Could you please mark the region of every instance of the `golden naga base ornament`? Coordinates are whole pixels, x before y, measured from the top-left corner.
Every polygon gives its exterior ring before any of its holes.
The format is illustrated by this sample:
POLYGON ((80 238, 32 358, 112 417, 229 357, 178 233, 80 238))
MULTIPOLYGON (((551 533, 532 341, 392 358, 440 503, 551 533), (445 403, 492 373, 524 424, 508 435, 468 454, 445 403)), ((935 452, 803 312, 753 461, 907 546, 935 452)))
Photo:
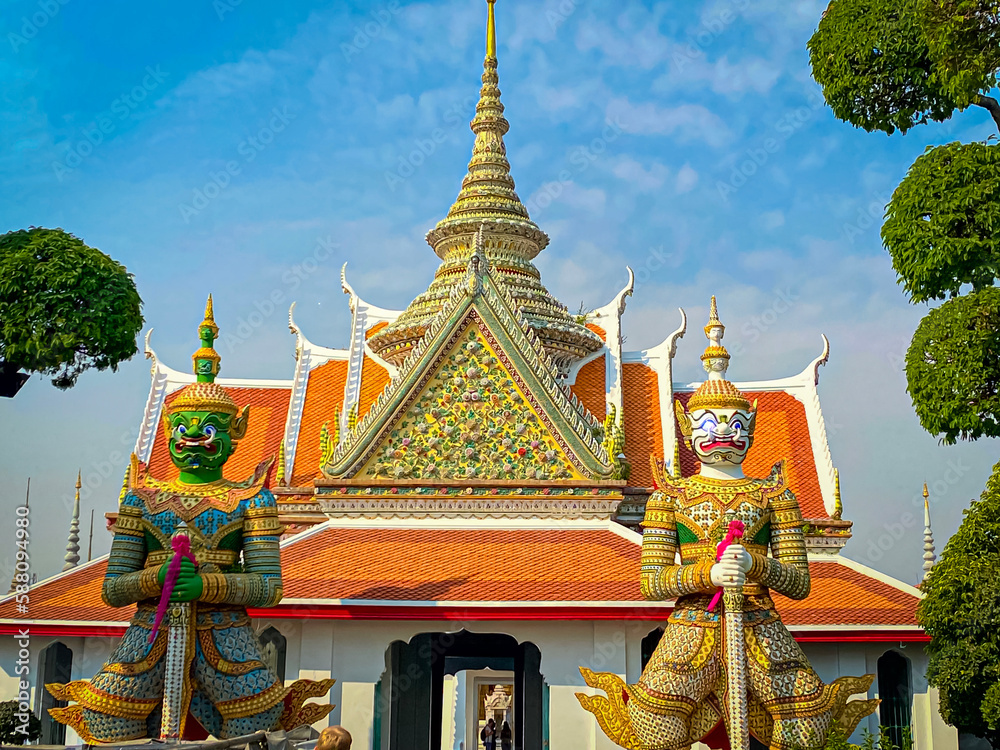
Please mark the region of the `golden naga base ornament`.
MULTIPOLYGON (((712 696, 697 707, 690 720, 691 726, 688 735, 664 739, 662 744, 645 744, 636 736, 627 708, 630 687, 617 675, 610 673, 596 673, 586 668, 579 668, 587 686, 603 691, 606 695, 593 696, 582 693, 575 694, 583 708, 594 715, 602 731, 615 743, 626 750, 681 750, 705 738, 725 717, 718 699, 712 696)), ((828 686, 832 699, 830 731, 835 731, 847 738, 853 733, 861 720, 874 712, 880 702, 876 699, 849 701, 852 695, 867 693, 873 682, 874 674, 861 677, 840 677, 828 686)), ((755 699, 750 698, 748 707, 750 734, 766 746, 773 747, 773 721, 767 710, 755 699)))

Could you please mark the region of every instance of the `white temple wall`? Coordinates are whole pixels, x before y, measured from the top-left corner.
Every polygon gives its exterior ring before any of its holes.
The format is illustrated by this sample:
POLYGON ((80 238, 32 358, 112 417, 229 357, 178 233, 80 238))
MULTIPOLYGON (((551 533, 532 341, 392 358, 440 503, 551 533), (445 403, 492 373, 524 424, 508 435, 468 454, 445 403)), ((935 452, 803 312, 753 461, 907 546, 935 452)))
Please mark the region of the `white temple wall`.
MULTIPOLYGON (((574 693, 594 691, 584 685, 578 667, 616 673, 633 683, 638 678, 641 662, 641 640, 662 623, 651 621, 469 621, 471 622, 313 620, 255 620, 256 631, 273 624, 286 638, 286 684, 301 678, 337 678, 328 699, 337 707, 318 727, 340 723, 353 733, 358 750, 371 748, 375 687, 384 670, 386 650, 394 640, 408 641, 419 633, 468 631, 476 633, 504 633, 537 646, 541 653, 541 671, 549 690, 549 750, 614 750, 616 746, 601 733, 591 715, 581 708, 574 693)), ((939 717, 937 691, 926 684, 927 655, 919 644, 886 643, 805 643, 802 647, 823 680, 830 681, 839 676, 877 673, 878 658, 893 649, 911 661, 912 723, 916 750, 958 750, 958 732, 939 717)), ((72 679, 89 679, 109 656, 118 638, 38 637, 31 638, 30 705, 36 708, 41 650, 59 640, 73 652, 72 679)), ((10 636, 0 639, 0 698, 7 699, 17 696, 17 640, 10 636)), ((465 732, 464 716, 444 725, 445 735, 454 732, 454 747, 465 732)), ((465 690, 460 672, 452 689, 457 694, 465 690)), ((866 724, 870 731, 877 731, 878 717, 871 717, 866 724)), ((67 744, 79 741, 72 729, 67 728, 67 744)), ((852 740, 860 741, 860 731, 852 740)))

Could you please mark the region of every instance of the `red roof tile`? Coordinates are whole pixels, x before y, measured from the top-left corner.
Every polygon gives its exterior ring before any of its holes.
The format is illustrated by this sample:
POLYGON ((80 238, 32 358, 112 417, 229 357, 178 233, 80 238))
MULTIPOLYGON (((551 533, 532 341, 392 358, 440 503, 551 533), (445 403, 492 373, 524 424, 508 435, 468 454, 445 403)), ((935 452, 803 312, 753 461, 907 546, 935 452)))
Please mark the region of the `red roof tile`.
MULTIPOLYGON (((226 463, 223 471, 225 478, 231 481, 241 481, 252 475, 257 465, 266 458, 271 457, 276 459, 284 431, 291 391, 286 388, 261 388, 227 387, 229 394, 240 407, 250 405, 248 430, 244 438, 237 444, 236 451, 226 463)), ((148 466, 151 476, 162 480, 175 479, 180 472, 170 460, 166 438, 161 425, 157 430, 148 466)), ((180 393, 179 389, 165 398, 164 412, 180 393)))
MULTIPOLYGON (((758 411, 755 440, 744 463, 744 470, 748 476, 764 477, 768 475, 773 465, 783 458, 787 459, 786 467, 789 486, 796 496, 803 514, 806 518, 827 518, 828 514, 823 502, 805 408, 801 402, 786 392, 745 392, 751 402, 758 400, 758 411)), ((695 454, 682 443, 680 452, 682 475, 690 476, 698 472, 700 466, 695 454)), ((686 404, 692 393, 677 393, 677 398, 686 404)))
MULTIPOLYGON (((641 601, 638 582, 640 546, 610 531, 601 529, 499 529, 327 528, 286 545, 282 551, 285 597, 291 599, 370 600, 392 602, 619 602, 625 606, 641 601)), ((774 595, 775 602, 788 627, 873 627, 916 626, 917 596, 833 560, 811 563, 812 593, 804 602, 774 595)), ((107 561, 102 559, 32 588, 29 617, 34 622, 125 622, 131 615, 131 608, 110 608, 99 599, 107 561)), ((26 620, 11 600, 0 604, 0 620, 26 620)))
POLYGON ((605 329, 595 324, 591 323, 587 323, 586 328, 597 334, 603 341, 607 342, 607 335, 605 329))
POLYGON ((382 321, 377 323, 366 330, 365 335, 366 340, 377 333, 388 325, 387 321, 382 321))
POLYGON ((361 392, 359 398, 357 416, 358 422, 362 419, 389 382, 390 378, 387 370, 366 354, 363 359, 361 379, 361 392))
MULTIPOLYGON (((337 408, 342 408, 349 362, 345 360, 333 360, 310 370, 295 452, 295 467, 290 473, 292 486, 299 487, 309 484, 319 474, 320 456, 320 434, 323 423, 334 420, 337 408)), ((331 431, 335 428, 331 423, 331 431)))
POLYGON ((406 601, 615 601, 632 599, 638 592, 639 568, 638 545, 606 529, 488 529, 329 528, 288 545, 282 553, 285 597, 406 601))
POLYGON ((628 485, 636 487, 652 487, 653 481, 650 465, 650 455, 663 458, 663 443, 657 374, 649 367, 640 363, 625 363, 622 367, 624 406, 625 455, 632 467, 628 485))
POLYGON ((102 586, 107 567, 107 558, 100 558, 92 563, 78 567, 71 572, 49 581, 45 581, 31 589, 28 614, 18 613, 13 600, 0 604, 0 619, 28 619, 38 621, 124 622, 131 618, 133 607, 113 608, 104 604, 101 598, 102 586))
POLYGON ((862 625, 879 626, 917 625, 916 612, 918 597, 846 566, 832 561, 811 563, 812 587, 810 597, 801 601, 794 601, 775 594, 774 601, 786 624, 790 626, 862 625))
POLYGON ((582 403, 598 420, 603 421, 607 412, 606 401, 606 355, 602 355, 584 365, 578 373, 572 391, 582 403))

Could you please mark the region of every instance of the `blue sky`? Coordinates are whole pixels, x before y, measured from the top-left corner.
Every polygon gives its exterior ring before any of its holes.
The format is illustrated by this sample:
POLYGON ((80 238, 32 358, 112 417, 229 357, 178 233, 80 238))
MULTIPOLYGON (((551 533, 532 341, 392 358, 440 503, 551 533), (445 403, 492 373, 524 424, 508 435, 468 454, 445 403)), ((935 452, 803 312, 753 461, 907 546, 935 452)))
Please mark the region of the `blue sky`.
MULTIPOLYGON (((805 46, 826 4, 817 0, 721 0, 617 3, 607 0, 498 0, 499 78, 511 128, 506 144, 520 196, 553 243, 536 259, 547 287, 571 308, 603 306, 623 284, 630 264, 639 279, 625 316, 626 349, 654 346, 676 327, 679 305, 694 322, 676 360, 679 380, 700 379, 701 325, 709 295, 718 294, 736 379, 783 377, 799 371, 821 351, 820 332, 831 337, 832 355, 819 384, 835 463, 841 470, 846 516, 857 522, 846 554, 913 583, 918 578, 923 526, 915 505, 923 481, 930 483, 939 546, 957 528, 963 508, 980 493, 997 453, 991 442, 945 448, 920 429, 906 394, 901 358, 923 310, 906 303, 878 237, 881 212, 892 190, 927 144, 985 139, 992 132, 987 114, 974 111, 891 138, 861 132, 832 118, 811 78, 805 46)), ((291 377, 293 348, 284 310, 266 306, 273 293, 298 302, 296 318, 312 341, 346 346, 350 315, 338 279, 344 261, 354 288, 371 303, 400 309, 429 284, 438 261, 422 237, 447 212, 465 173, 484 48, 484 1, 349 3, 184 0, 166 5, 68 0, 7 2, 1 52, 0 232, 35 225, 65 228, 124 263, 135 276, 155 348, 166 364, 186 368, 207 292, 214 292, 222 334, 244 331, 219 347, 227 377, 291 377)), ((35 376, 16 399, 0 403, 0 520, 7 529, 31 475, 36 513, 35 568, 41 577, 60 567, 77 467, 89 478, 83 513, 112 511, 149 386, 148 363, 139 356, 112 373, 88 373, 66 394, 35 376)), ((111 536, 97 529, 94 554, 106 551, 111 536)))

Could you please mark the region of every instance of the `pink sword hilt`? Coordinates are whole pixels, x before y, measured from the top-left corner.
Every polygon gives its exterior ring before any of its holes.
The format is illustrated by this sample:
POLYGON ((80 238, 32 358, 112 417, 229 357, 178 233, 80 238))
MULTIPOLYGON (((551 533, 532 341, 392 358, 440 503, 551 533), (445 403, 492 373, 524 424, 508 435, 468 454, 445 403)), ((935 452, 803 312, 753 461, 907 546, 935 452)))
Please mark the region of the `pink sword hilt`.
POLYGON ((175 553, 169 563, 156 614, 152 631, 147 642, 153 643, 167 610, 172 592, 180 573, 181 561, 185 558, 196 564, 195 558, 191 552, 190 539, 186 534, 175 534, 170 543, 175 553))
MULTIPOLYGON (((721 561, 726 550, 731 544, 738 540, 742 539, 745 531, 745 525, 741 520, 733 519, 729 524, 726 535, 722 542, 717 546, 717 551, 716 562, 721 561)), ((712 612, 722 597, 723 589, 720 588, 715 594, 708 607, 708 612, 712 612)))

